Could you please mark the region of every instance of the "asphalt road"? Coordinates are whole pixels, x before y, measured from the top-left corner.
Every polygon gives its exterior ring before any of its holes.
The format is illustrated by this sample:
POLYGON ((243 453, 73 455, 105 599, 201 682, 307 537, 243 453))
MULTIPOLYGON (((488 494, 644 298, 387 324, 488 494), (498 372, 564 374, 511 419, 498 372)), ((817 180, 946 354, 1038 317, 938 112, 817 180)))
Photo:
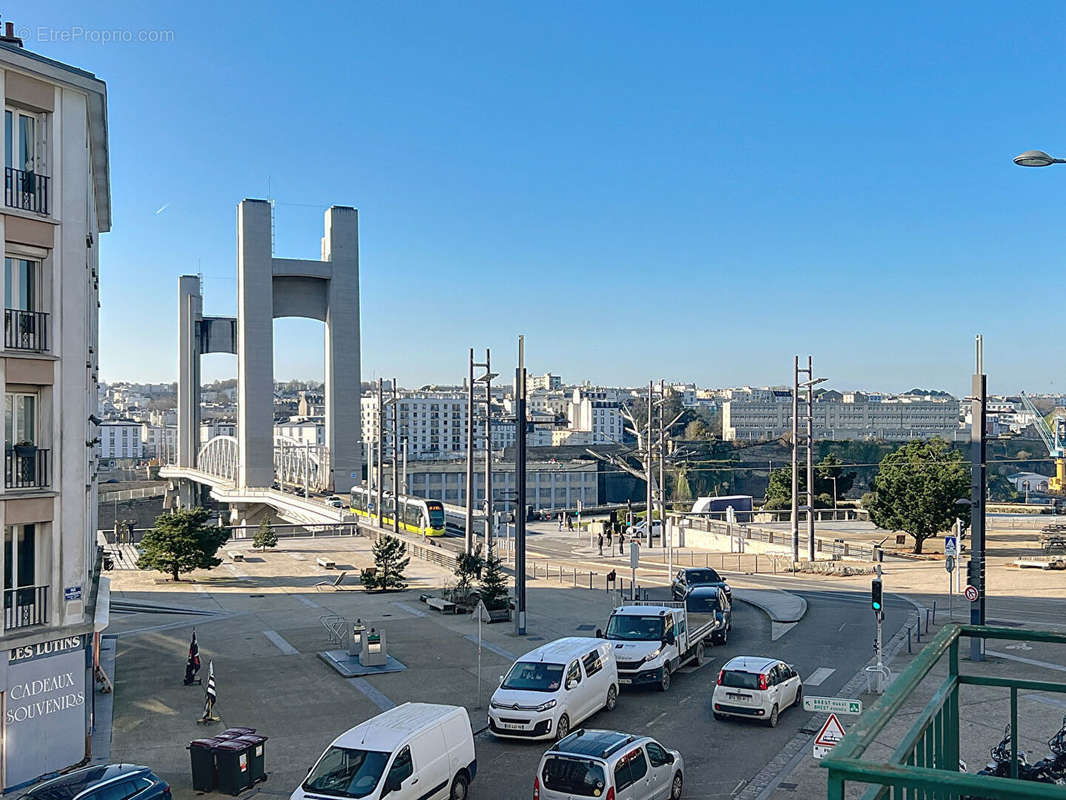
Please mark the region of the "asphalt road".
MULTIPOLYGON (((822 719, 795 707, 782 714, 776 730, 748 720, 714 721, 710 706, 718 669, 729 659, 738 655, 764 655, 780 658, 794 665, 804 679, 807 695, 833 695, 863 667, 873 652, 874 624, 868 596, 856 592, 799 591, 808 601, 807 616, 776 642, 770 641, 770 622, 762 611, 738 602, 734 608, 734 627, 727 645, 708 650, 707 663, 700 670, 676 673, 668 694, 649 689, 625 690, 614 713, 602 711, 584 723, 584 727, 611 729, 652 736, 683 754, 686 766, 686 797, 710 800, 732 797, 803 728, 818 724, 822 719), (807 681, 815 672, 825 677, 817 687, 807 681)), ((499 740, 486 731, 477 736, 479 774, 470 791, 475 800, 528 800, 532 795, 532 781, 540 758, 550 743, 499 740)), ((904 599, 888 596, 883 636, 888 640, 903 623, 911 607, 904 599)), ((667 599, 667 588, 652 590, 651 596, 667 599)))

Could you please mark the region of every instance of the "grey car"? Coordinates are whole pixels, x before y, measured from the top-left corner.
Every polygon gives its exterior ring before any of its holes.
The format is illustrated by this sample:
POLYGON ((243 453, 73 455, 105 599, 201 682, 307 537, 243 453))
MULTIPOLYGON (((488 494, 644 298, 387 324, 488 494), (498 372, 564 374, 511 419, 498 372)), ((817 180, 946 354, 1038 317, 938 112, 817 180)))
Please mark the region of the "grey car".
POLYGON ((650 737, 603 730, 577 730, 559 741, 542 756, 534 782, 533 800, 574 800, 585 797, 603 800, 679 800, 682 796, 684 781, 684 766, 681 754, 664 746, 650 737))

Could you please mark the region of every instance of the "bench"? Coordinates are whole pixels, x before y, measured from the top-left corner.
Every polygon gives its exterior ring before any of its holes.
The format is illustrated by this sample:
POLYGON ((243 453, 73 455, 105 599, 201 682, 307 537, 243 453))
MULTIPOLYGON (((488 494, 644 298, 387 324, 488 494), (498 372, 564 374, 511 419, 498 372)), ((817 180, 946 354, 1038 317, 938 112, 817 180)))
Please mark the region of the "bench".
POLYGON ((429 607, 442 613, 456 613, 456 603, 436 597, 431 597, 427 598, 426 602, 429 607))
POLYGON ((315 587, 316 591, 324 591, 326 590, 341 591, 347 590, 347 587, 343 587, 342 583, 347 575, 346 571, 339 573, 335 579, 325 580, 315 583, 315 587))
POLYGON ((329 558, 323 557, 318 557, 315 562, 321 567, 325 569, 333 569, 337 566, 335 560, 329 558))
POLYGON ((244 553, 240 551, 228 551, 227 554, 230 559, 235 562, 244 562, 244 553))

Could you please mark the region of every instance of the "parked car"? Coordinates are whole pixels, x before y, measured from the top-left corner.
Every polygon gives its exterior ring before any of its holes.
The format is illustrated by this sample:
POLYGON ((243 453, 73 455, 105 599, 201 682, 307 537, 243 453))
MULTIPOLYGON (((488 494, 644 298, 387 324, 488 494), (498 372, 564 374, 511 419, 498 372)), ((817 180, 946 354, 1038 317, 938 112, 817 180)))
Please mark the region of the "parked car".
POLYGON ((790 665, 776 659, 747 656, 739 656, 728 661, 719 673, 712 700, 714 718, 719 720, 731 716, 763 719, 769 727, 776 727, 780 711, 802 703, 802 682, 796 670, 790 665))
POLYGON ((727 582, 712 568, 690 568, 680 569, 676 572, 672 582, 672 595, 674 600, 682 601, 691 589, 704 586, 719 587, 723 588, 730 600, 732 599, 732 591, 727 582))
POLYGON ((338 496, 332 496, 327 500, 327 504, 335 508, 343 508, 345 505, 343 499, 338 496))
POLYGON ((493 694, 489 705, 488 720, 491 731, 497 736, 530 739, 563 738, 569 734, 572 727, 603 708, 610 711, 616 706, 618 694, 618 675, 612 644, 603 640, 584 637, 566 637, 537 648, 516 661, 493 694))
POLYGON ((88 767, 71 772, 38 785, 22 796, 23 800, 171 800, 171 789, 168 783, 156 775, 149 767, 129 764, 112 764, 88 767))
POLYGON ((305 800, 316 797, 361 798, 377 800, 386 796, 392 800, 464 800, 477 769, 472 733, 466 709, 457 706, 416 703, 405 703, 368 720, 338 736, 309 771, 301 786, 292 793, 291 800, 305 800))
MULTIPOLYGON (((647 524, 646 520, 634 525, 628 526, 625 533, 627 539, 631 539, 635 536, 640 540, 646 539, 647 524)), ((661 520, 654 520, 651 533, 653 540, 661 537, 662 533, 662 524, 661 520)))
POLYGON ((682 797, 684 781, 684 763, 680 753, 667 748, 652 738, 604 730, 578 730, 556 743, 542 756, 534 781, 533 800, 572 800, 579 797, 633 800, 678 800, 682 797))

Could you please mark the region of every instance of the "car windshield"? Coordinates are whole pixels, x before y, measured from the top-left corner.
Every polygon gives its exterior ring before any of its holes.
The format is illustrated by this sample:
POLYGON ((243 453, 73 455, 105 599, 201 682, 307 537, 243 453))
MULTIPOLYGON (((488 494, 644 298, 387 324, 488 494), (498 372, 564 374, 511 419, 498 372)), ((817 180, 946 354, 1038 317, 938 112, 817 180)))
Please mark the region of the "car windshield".
POLYGON ((377 785, 390 757, 388 752, 361 750, 332 746, 325 752, 306 779, 302 787, 304 791, 349 798, 362 798, 371 794, 377 785))
POLYGON ((691 585, 718 583, 723 581, 715 570, 711 569, 686 570, 686 582, 691 585))
POLYGON ((749 689, 759 689, 759 674, 732 670, 725 670, 722 674, 722 685, 727 687, 749 689))
POLYGON ((611 616, 607 625, 606 638, 613 640, 656 641, 662 640, 664 631, 664 618, 657 616, 646 616, 618 614, 611 616))
POLYGON ((590 760, 559 756, 553 756, 546 759, 541 775, 545 788, 551 791, 590 797, 602 797, 605 789, 605 774, 601 764, 590 760))
POLYGON ((721 610, 719 603, 718 590, 712 591, 696 591, 689 594, 685 600, 686 609, 690 612, 702 613, 713 612, 721 610))
POLYGON ((501 685, 505 689, 551 692, 557 691, 560 687, 564 665, 539 662, 518 662, 512 668, 501 685))

